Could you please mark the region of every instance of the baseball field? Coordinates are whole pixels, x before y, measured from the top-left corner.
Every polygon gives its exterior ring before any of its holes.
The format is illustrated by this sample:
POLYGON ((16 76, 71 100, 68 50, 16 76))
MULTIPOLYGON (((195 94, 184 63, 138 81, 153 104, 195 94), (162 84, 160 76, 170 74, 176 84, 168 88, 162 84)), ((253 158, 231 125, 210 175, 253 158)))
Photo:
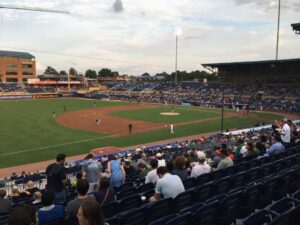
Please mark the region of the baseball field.
MULTIPOLYGON (((122 102, 97 101, 81 99, 66 99, 29 100, 7 101, 0 101, 0 168, 42 161, 54 158, 57 153, 63 152, 69 156, 88 153, 91 149, 108 146, 123 147, 147 143, 174 138, 219 131, 221 114, 219 110, 193 107, 175 106, 174 109, 168 106, 149 104, 131 104, 122 102), (175 116, 167 115, 162 115, 161 113, 174 111, 179 114, 175 116), (175 134, 170 134, 170 124, 173 123, 175 134), (132 133, 129 135, 128 125, 132 123, 132 133), (95 124, 98 118, 102 119, 99 125, 95 124)), ((266 113, 250 113, 250 115, 239 114, 228 110, 225 114, 224 129, 240 128, 251 126, 260 121, 267 121, 281 117, 277 115, 266 113)))

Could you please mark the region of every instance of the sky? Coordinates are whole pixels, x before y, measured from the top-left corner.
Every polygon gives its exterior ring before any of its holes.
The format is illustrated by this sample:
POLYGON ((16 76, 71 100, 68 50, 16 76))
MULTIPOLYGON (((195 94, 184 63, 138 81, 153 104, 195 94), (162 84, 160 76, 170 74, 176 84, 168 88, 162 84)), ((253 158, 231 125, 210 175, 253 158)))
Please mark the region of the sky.
MULTIPOLYGON (((202 69, 201 64, 206 63, 211 63, 262 60, 271 60, 275 58, 278 0, 42 0, 24 0, 20 1, 0 0, 0 4, 10 4, 61 10, 67 10, 71 14, 58 14, 4 9, 0 9, 0 50, 27 51, 36 57, 38 74, 42 73, 47 66, 51 66, 58 70, 67 70, 71 67, 83 73, 88 69, 99 70, 103 68, 109 68, 122 74, 139 75, 145 72, 152 74, 165 71, 170 73, 175 70, 176 35, 178 35, 178 70, 192 71, 202 69)), ((300 35, 294 35, 290 24, 300 22, 300 0, 281 0, 281 21, 279 55, 279 59, 300 58, 300 35)))

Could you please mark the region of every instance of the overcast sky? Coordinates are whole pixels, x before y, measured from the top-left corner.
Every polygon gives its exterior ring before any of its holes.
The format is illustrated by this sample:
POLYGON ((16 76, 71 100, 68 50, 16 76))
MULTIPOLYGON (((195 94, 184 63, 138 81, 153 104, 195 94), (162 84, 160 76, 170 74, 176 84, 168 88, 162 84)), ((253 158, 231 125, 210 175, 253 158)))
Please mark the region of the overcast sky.
MULTIPOLYGON (((0 3, 21 4, 26 6, 65 10, 71 11, 69 15, 0 9, 1 22, 0 31, 0 50, 12 50, 27 51, 36 56, 39 74, 49 64, 58 70, 66 70, 72 66, 82 73, 89 68, 97 70, 104 68, 110 68, 118 71, 122 74, 137 75, 147 71, 151 74, 165 71, 170 72, 174 71, 175 57, 175 30, 181 30, 178 43, 178 69, 188 71, 201 69, 201 63, 208 63, 259 60, 269 60, 275 58, 275 53, 278 0, 24 0, 20 1, 0 0, 0 3), (58 54, 50 54, 45 52, 60 53, 58 54)), ((282 0, 281 29, 279 59, 300 58, 300 35, 294 35, 290 24, 300 22, 300 0, 282 0)))

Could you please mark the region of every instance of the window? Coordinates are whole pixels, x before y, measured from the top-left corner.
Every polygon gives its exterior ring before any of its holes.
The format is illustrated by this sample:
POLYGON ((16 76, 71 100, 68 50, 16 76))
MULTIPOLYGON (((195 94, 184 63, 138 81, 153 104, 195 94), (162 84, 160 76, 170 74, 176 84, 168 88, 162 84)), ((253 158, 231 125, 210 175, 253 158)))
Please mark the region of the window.
POLYGON ((8 71, 7 70, 6 75, 18 75, 17 71, 8 71))
POLYGON ((33 75, 33 72, 30 72, 24 71, 23 70, 22 75, 26 75, 24 76, 29 75, 33 75))
POLYGON ((17 64, 6 64, 6 68, 17 68, 17 64))
POLYGON ((22 68, 26 68, 24 69, 28 68, 32 68, 32 64, 22 64, 22 68))

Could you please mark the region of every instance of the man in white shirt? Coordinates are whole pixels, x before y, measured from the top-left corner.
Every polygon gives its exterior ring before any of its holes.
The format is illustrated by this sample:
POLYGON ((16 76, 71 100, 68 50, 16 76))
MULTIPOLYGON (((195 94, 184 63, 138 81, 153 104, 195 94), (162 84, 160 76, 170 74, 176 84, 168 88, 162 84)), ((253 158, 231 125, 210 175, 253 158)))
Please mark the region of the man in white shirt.
POLYGON ((156 184, 155 193, 155 195, 150 198, 149 201, 152 202, 156 201, 162 198, 162 196, 165 198, 170 198, 168 197, 174 198, 181 193, 185 191, 184 185, 178 175, 171 175, 168 171, 166 167, 160 167, 157 169, 157 173, 159 177, 159 179, 156 184))
POLYGON ((284 124, 281 131, 281 139, 283 143, 284 147, 285 145, 287 148, 290 143, 290 126, 289 126, 286 118, 285 118, 282 120, 284 124))
POLYGON ((161 153, 157 153, 156 156, 157 161, 158 159, 158 167, 165 166, 166 166, 166 162, 165 159, 162 158, 162 154, 161 153))
POLYGON ((204 152, 200 151, 197 152, 198 163, 192 169, 191 173, 191 177, 197 178, 199 176, 203 174, 208 173, 211 171, 211 167, 206 162, 206 154, 204 152))
POLYGON ((152 159, 150 162, 150 163, 152 170, 148 172, 148 174, 146 176, 145 180, 145 184, 150 183, 151 183, 155 184, 159 178, 157 174, 158 161, 156 159, 152 159))

